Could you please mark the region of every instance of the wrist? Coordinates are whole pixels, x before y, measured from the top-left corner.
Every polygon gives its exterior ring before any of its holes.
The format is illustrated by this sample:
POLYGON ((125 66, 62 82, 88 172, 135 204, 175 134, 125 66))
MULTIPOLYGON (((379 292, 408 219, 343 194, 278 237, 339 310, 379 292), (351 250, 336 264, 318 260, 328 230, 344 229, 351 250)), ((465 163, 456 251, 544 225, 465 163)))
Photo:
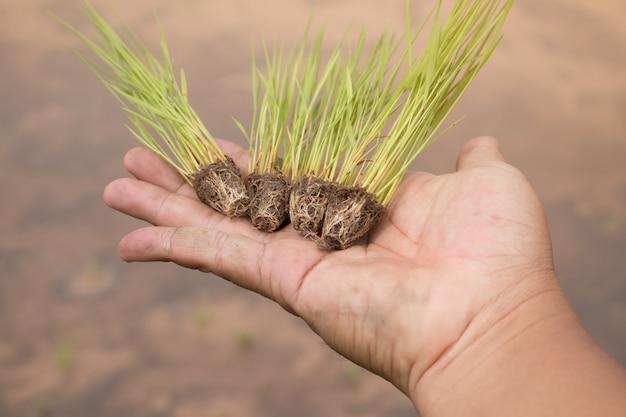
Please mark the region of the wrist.
MULTIPOLYGON (((566 407, 554 409, 562 411, 572 406, 574 400, 580 400, 582 396, 572 395, 578 392, 589 393, 589 387, 571 385, 572 380, 588 377, 591 381, 596 370, 603 367, 610 369, 610 360, 593 342, 583 328, 556 283, 555 279, 544 280, 535 290, 498 299, 477 315, 456 343, 449 348, 412 386, 411 398, 421 415, 453 416, 472 415, 484 416, 548 414, 550 405, 561 405, 566 407), (573 370, 582 364, 592 368, 587 376, 573 370)), ((623 374, 616 375, 617 387, 624 382, 623 374)))

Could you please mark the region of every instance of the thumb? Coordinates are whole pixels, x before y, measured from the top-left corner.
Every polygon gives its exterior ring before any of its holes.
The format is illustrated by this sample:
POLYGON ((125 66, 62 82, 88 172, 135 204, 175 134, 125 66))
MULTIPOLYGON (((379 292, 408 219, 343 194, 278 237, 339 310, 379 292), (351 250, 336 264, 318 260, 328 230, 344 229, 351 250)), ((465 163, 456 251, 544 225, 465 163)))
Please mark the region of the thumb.
POLYGON ((495 138, 485 136, 475 138, 467 142, 463 147, 458 157, 456 167, 458 171, 476 167, 490 165, 495 162, 505 162, 505 159, 501 152, 500 144, 495 138))

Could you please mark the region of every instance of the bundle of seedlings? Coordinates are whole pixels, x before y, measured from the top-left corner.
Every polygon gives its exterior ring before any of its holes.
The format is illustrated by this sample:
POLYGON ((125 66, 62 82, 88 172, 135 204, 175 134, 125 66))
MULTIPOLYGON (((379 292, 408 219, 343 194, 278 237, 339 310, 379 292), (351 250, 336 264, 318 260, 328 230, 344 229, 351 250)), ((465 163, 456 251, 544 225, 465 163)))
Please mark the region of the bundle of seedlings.
POLYGON ((253 62, 254 117, 250 133, 240 126, 250 145, 251 154, 249 183, 251 203, 249 213, 254 226, 262 230, 273 231, 289 218, 294 227, 308 237, 318 240, 321 230, 328 193, 334 185, 333 179, 340 159, 360 162, 369 147, 369 142, 378 138, 382 129, 381 123, 393 112, 393 97, 396 101, 400 93, 391 87, 401 65, 396 66, 391 75, 387 73, 390 56, 400 44, 384 33, 370 53, 365 53, 366 34, 364 29, 355 46, 346 51, 341 41, 326 58, 322 51, 324 31, 320 30, 309 49, 306 44, 308 25, 304 37, 288 52, 275 48, 271 53, 265 48, 265 72, 253 62), (345 137, 346 143, 336 139, 345 137))
POLYGON ((292 174, 296 179, 290 197, 290 217, 294 228, 313 240, 323 249, 339 249, 327 232, 340 202, 350 202, 354 205, 341 213, 341 223, 350 228, 355 240, 364 235, 380 218, 384 209, 359 183, 359 174, 367 162, 370 153, 382 136, 383 129, 398 107, 403 91, 393 86, 402 64, 402 58, 392 67, 389 63, 399 45, 392 36, 384 33, 368 54, 364 52, 366 35, 364 30, 354 47, 343 54, 336 53, 330 60, 321 78, 323 82, 317 83, 323 90, 310 105, 305 124, 292 123, 296 137, 303 141, 300 151, 287 161, 293 161, 292 174), (357 206, 359 216, 353 217, 357 206))
MULTIPOLYGON (((252 136, 253 154, 261 158, 268 155, 264 170, 280 171, 292 181, 289 203, 289 214, 293 227, 316 242, 318 247, 329 250, 349 248, 378 222, 411 163, 429 144, 446 131, 442 125, 466 89, 493 52, 501 37, 500 31, 514 0, 456 0, 447 18, 442 17, 441 0, 431 14, 432 26, 421 54, 415 56, 412 52, 429 19, 413 32, 407 1, 407 20, 404 41, 397 41, 384 33, 369 53, 364 52, 364 32, 354 48, 346 50, 340 45, 335 48, 323 67, 319 36, 304 59, 302 43, 288 54, 284 66, 279 53, 268 61, 268 74, 256 87, 265 93, 255 112, 261 115, 252 136), (283 149, 283 160, 278 159, 278 149, 283 149)), ((285 200, 285 191, 281 192, 281 205, 285 200)))
MULTIPOLYGON (((302 71, 307 27, 304 38, 285 54, 282 49, 274 48, 271 53, 264 44, 265 72, 257 65, 253 55, 252 65, 253 105, 253 116, 252 125, 249 131, 240 123, 236 122, 248 141, 250 153, 248 183, 250 202, 248 213, 253 226, 262 231, 273 232, 289 219, 288 206, 292 178, 283 171, 283 160, 281 156, 286 145, 289 126, 296 100, 301 96, 298 92, 300 80, 294 75, 302 71)), ((310 71, 314 66, 308 61, 303 68, 310 71)), ((315 43, 314 49, 319 49, 321 45, 321 36, 315 43)), ((312 57, 320 56, 317 51, 312 57)))
MULTIPOLYGON (((254 118, 252 123, 254 127, 249 136, 241 124, 238 125, 248 140, 250 151, 248 183, 248 192, 250 199, 248 214, 254 227, 262 231, 273 232, 286 222, 288 215, 287 209, 290 186, 290 179, 282 173, 279 156, 283 133, 286 126, 287 114, 288 109, 287 105, 280 105, 284 91, 288 86, 277 81, 281 79, 280 74, 265 80, 253 65, 254 118), (258 96, 261 91, 257 86, 262 81, 264 94, 261 100, 258 96)), ((268 69, 272 70, 272 62, 267 60, 268 69)), ((274 59, 281 58, 275 55, 274 59)))
POLYGON ((386 206, 399 186, 402 179, 413 161, 426 147, 456 124, 456 122, 442 129, 443 124, 458 101, 492 54, 501 39, 501 29, 515 0, 456 0, 446 21, 440 22, 440 5, 435 9, 433 25, 421 56, 410 59, 410 67, 400 84, 406 89, 405 101, 385 140, 380 142, 371 155, 371 162, 367 164, 360 178, 360 185, 373 193, 379 203, 386 206))
POLYGON ((249 215, 255 228, 266 231, 274 231, 289 219, 289 202, 292 181, 296 179, 302 155, 309 154, 311 145, 315 143, 313 136, 319 126, 314 124, 321 121, 318 115, 332 90, 333 80, 337 75, 337 65, 340 49, 335 48, 324 68, 322 65, 323 29, 319 32, 310 48, 306 45, 308 25, 304 35, 286 54, 282 48, 274 48, 271 52, 264 46, 265 70, 253 63, 254 119, 249 133, 240 123, 240 128, 248 140, 251 157, 249 167, 251 173, 248 178, 250 200, 249 215))
POLYGON ((120 102, 132 125, 129 129, 135 138, 141 143, 162 157, 176 169, 195 190, 199 200, 229 217, 238 217, 246 214, 249 202, 245 181, 239 169, 231 158, 223 154, 189 102, 185 72, 181 69, 177 78, 162 31, 160 32, 161 60, 157 59, 131 29, 124 25, 118 34, 92 6, 86 2, 86 13, 99 35, 93 41, 68 23, 60 22, 83 40, 99 59, 97 62, 79 53, 79 55, 110 91, 120 102))

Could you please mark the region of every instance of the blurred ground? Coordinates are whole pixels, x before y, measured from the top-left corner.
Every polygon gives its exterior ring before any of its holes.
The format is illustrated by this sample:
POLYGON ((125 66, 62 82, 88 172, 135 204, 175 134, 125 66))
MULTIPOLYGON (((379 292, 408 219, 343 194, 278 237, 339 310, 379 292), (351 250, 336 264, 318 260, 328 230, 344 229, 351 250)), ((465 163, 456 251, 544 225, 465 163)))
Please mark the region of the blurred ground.
MULTIPOLYGON (((215 278, 165 264, 125 265, 115 257, 118 239, 140 223, 105 208, 100 191, 111 180, 125 174, 121 161, 126 150, 135 145, 116 102, 68 48, 81 46, 48 16, 49 11, 89 31, 78 0, 0 0, 0 296, 0 416, 316 416, 414 416, 410 402, 385 382, 353 366, 332 352, 301 322, 269 302, 215 278)), ((545 204, 554 240, 556 267, 566 293, 595 339, 622 363, 626 364, 626 155, 626 4, 621 0, 524 0, 517 3, 505 28, 505 38, 493 58, 465 96, 455 114, 468 116, 457 128, 421 155, 415 168, 439 173, 453 170, 457 151, 466 139, 481 134, 496 135, 501 141, 507 158, 526 173, 545 204)), ((250 48, 264 37, 268 42, 293 41, 314 11, 314 22, 327 24, 329 45, 351 23, 370 26, 370 34, 395 25, 401 31, 405 1, 344 0, 340 1, 164 0, 108 1, 148 43, 156 40, 153 10, 158 12, 174 58, 185 67, 197 110, 214 135, 243 141, 231 117, 247 125, 251 117, 250 48)), ((415 2, 414 14, 421 14, 435 2, 415 2)))

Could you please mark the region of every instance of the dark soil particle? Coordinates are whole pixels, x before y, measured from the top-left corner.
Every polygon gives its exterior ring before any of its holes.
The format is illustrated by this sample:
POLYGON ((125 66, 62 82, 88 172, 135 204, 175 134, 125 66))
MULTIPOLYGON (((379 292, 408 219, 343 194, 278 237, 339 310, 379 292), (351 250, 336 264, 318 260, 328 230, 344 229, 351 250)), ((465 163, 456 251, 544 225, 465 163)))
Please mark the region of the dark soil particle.
POLYGON ((267 173, 263 174, 252 174, 248 176, 248 187, 250 199, 248 214, 254 227, 262 231, 270 232, 274 231, 284 224, 289 217, 289 207, 290 181, 283 175, 279 173, 267 173))
POLYGON ((199 200, 221 213, 231 218, 242 216, 246 214, 250 200, 245 182, 239 169, 235 164, 232 158, 226 156, 226 160, 216 162, 211 164, 204 168, 195 176, 193 185, 199 200))

